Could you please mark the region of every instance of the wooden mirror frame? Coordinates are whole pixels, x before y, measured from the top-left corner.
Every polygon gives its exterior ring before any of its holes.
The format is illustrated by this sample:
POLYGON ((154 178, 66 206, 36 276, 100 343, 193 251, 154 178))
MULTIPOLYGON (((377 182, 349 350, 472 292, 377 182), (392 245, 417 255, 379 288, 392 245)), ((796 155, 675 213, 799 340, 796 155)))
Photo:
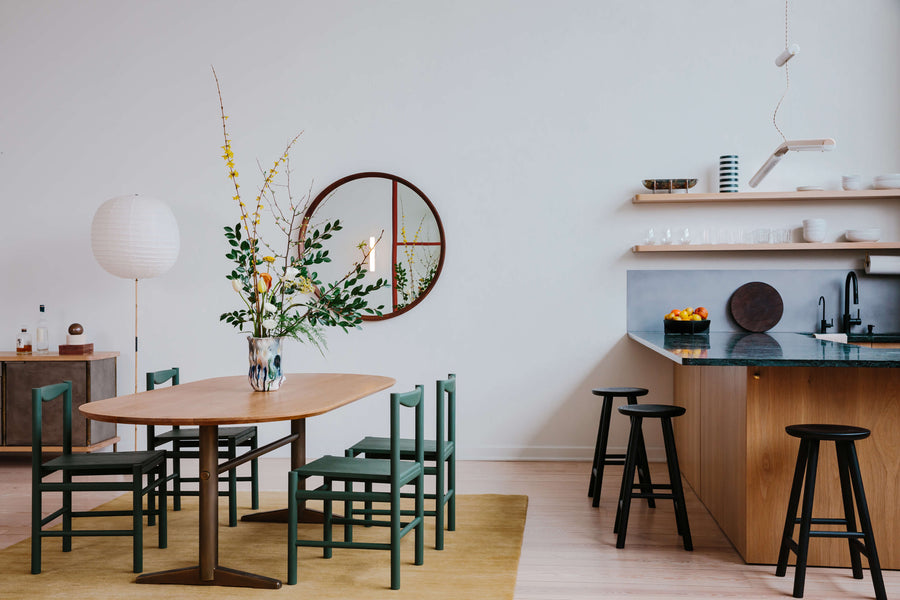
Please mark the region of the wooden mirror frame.
MULTIPOLYGON (((435 274, 429 286, 414 300, 399 310, 388 312, 381 315, 366 315, 361 317, 365 321, 378 321, 396 317, 407 312, 419 304, 430 292, 435 286, 441 274, 446 252, 446 243, 444 231, 440 217, 434 206, 427 196, 418 188, 408 181, 395 175, 381 172, 361 172, 344 177, 330 184, 318 194, 305 213, 301 233, 301 239, 305 236, 306 226, 311 222, 318 207, 339 187, 349 182, 366 178, 377 178, 390 180, 395 184, 401 184, 407 187, 417 194, 425 203, 433 215, 440 238, 440 252, 435 274)), ((403 244, 397 242, 397 219, 396 190, 393 196, 391 247, 392 262, 391 267, 391 306, 393 306, 394 289, 396 282, 396 251, 398 246, 403 244)))

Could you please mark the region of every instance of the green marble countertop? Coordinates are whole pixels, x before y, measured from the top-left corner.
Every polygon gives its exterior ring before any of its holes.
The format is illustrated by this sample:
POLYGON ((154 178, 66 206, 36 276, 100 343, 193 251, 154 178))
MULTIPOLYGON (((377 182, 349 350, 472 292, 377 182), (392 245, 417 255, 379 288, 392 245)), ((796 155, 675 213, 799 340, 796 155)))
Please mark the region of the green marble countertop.
POLYGON ((816 339, 808 334, 792 333, 713 332, 697 335, 674 335, 658 332, 628 331, 628 337, 678 364, 701 366, 802 366, 825 367, 900 367, 900 349, 874 349, 816 339))

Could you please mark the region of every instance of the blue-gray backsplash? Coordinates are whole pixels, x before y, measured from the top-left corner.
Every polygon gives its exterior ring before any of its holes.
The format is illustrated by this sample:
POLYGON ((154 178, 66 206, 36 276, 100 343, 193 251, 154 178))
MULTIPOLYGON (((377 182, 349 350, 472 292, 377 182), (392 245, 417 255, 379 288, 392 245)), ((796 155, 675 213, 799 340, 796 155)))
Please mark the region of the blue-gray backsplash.
MULTIPOLYGON (((733 292, 743 284, 756 281, 767 283, 779 291, 784 303, 784 314, 772 331, 793 332, 818 332, 823 308, 818 305, 820 295, 825 297, 825 320, 834 322, 834 327, 828 329, 829 333, 840 332, 840 320, 844 304, 844 287, 848 270, 628 270, 627 275, 627 330, 632 331, 660 331, 663 327, 663 315, 675 308, 705 306, 709 312, 710 331, 742 331, 729 315, 728 302, 733 292)), ((853 327, 853 333, 866 332, 868 323, 874 325, 876 333, 900 332, 900 276, 871 276, 857 269, 859 281, 859 306, 850 305, 853 317, 859 307, 862 325, 853 327)))

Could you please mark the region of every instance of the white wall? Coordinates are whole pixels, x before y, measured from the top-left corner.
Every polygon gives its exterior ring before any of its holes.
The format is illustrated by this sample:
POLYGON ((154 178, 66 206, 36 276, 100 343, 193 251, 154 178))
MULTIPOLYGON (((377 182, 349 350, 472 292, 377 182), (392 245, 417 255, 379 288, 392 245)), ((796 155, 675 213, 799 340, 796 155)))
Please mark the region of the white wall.
MULTIPOLYGON (((632 206, 630 199, 644 177, 700 177, 699 191, 713 190, 718 155, 738 153, 744 183, 781 141, 770 120, 785 80, 772 61, 784 46, 784 4, 779 0, 600 2, 596 0, 336 1, 5 1, 0 4, 0 219, 2 302, 0 344, 10 350, 19 323, 35 324, 38 304, 47 303, 55 347, 69 322, 81 321, 98 349, 120 351, 119 394, 132 390, 133 285, 104 272, 91 256, 89 234, 93 213, 105 199, 131 192, 165 199, 180 222, 183 250, 169 274, 140 284, 141 372, 180 365, 186 380, 245 372, 247 343, 217 318, 237 303, 224 276, 229 268, 221 228, 238 220, 220 155, 221 129, 211 64, 220 76, 233 146, 246 191, 254 189, 255 160, 268 164, 295 132, 305 130, 293 160, 298 188, 313 180, 313 193, 342 176, 369 169, 397 173, 425 191, 440 212, 447 236, 447 259, 437 287, 419 307, 399 318, 367 325, 351 335, 333 332, 327 356, 293 343, 285 351, 288 370, 368 372, 393 375, 400 390, 456 371, 460 378, 460 453, 467 458, 562 458, 591 456, 599 407, 589 389, 604 384, 650 386, 653 401, 670 401, 671 364, 625 340, 625 271, 636 268, 860 267, 858 255, 639 257, 629 251, 649 226, 796 226, 806 215, 823 215, 835 226, 881 224, 887 239, 900 239, 896 203, 684 207, 632 206)), ((803 48, 791 65, 791 88, 779 117, 788 137, 835 137, 834 154, 792 154, 779 165, 759 189, 782 190, 811 183, 838 187, 841 173, 879 174, 900 171, 900 4, 895 0, 794 0, 791 38, 803 48)), ((370 398, 310 422, 309 454, 338 451, 387 417, 381 402, 370 398)), ((264 425, 266 439, 287 430, 287 424, 264 425)), ((121 427, 128 448, 133 428, 121 427)))

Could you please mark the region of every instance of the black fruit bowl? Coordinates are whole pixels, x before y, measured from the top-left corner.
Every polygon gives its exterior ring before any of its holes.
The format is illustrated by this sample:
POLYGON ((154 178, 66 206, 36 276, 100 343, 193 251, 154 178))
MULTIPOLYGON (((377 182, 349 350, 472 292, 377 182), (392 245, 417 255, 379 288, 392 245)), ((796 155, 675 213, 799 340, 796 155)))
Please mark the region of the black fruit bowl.
POLYGON ((710 319, 696 321, 686 321, 664 320, 664 332, 667 334, 694 334, 707 332, 710 326, 710 319))

